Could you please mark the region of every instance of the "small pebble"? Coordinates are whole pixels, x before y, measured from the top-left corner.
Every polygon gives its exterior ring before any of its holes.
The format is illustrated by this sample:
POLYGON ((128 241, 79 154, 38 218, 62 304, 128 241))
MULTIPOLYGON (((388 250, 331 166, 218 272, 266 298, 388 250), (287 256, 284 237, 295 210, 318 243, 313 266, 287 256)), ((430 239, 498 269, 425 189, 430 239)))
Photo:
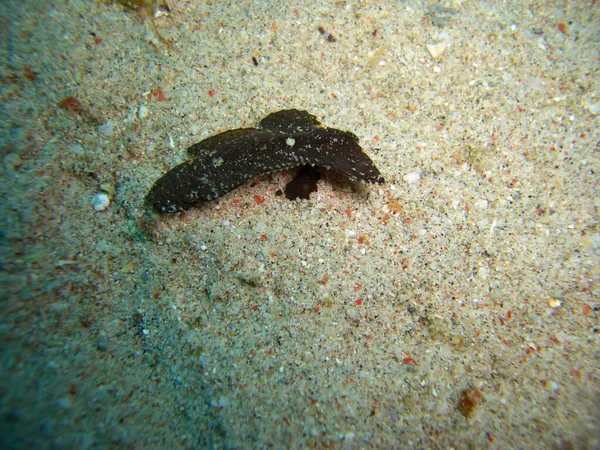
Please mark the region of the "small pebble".
POLYGON ((409 183, 413 183, 417 182, 420 178, 420 174, 415 172, 411 173, 409 173, 405 175, 404 176, 404 180, 409 183))
POLYGON ((64 396, 57 401, 58 405, 61 409, 68 410, 72 407, 72 400, 70 396, 64 396))
POLYGON ((433 58, 435 59, 439 57, 443 54, 447 47, 448 43, 443 41, 438 43, 432 44, 428 44, 426 45, 427 49, 432 57, 433 58))
POLYGON ((588 111, 594 115, 596 115, 600 114, 600 103, 596 103, 588 105, 587 106, 588 111))
POLYGON ((91 201, 93 208, 97 211, 102 211, 106 209, 110 204, 110 199, 107 195, 103 193, 99 193, 93 197, 91 201))
POLYGON ((148 109, 145 105, 141 105, 139 108, 138 112, 138 116, 140 119, 144 119, 148 117, 149 113, 148 109))
POLYGON ((562 304, 563 303, 559 300, 555 299, 552 299, 548 301, 548 305, 552 308, 556 308, 561 306, 562 304))
POLYGON ((96 343, 96 348, 101 351, 105 351, 107 348, 107 338, 106 333, 102 330, 98 333, 98 337, 96 343))
POLYGON ((114 127, 113 123, 109 120, 98 128, 99 132, 106 137, 110 137, 113 135, 114 127))

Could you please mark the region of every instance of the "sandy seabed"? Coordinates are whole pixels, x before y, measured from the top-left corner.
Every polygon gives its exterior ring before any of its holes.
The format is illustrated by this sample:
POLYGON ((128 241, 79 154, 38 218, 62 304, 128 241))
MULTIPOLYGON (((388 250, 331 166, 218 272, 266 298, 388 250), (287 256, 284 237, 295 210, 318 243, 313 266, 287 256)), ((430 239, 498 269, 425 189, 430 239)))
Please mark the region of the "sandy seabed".
POLYGON ((598 212, 600 101, 600 6, 594 1, 403 2, 381 1, 212 2, 168 0, 172 14, 155 18, 157 37, 150 16, 124 9, 122 5, 89 0, 23 1, 3 5, 0 80, 1 218, 0 239, 0 446, 7 449, 198 448, 479 448, 600 449, 600 236, 598 212), (309 201, 289 201, 276 193, 294 176, 291 171, 267 174, 217 199, 181 214, 161 215, 149 211, 143 199, 155 180, 186 157, 187 146, 231 128, 251 127, 271 112, 291 108, 310 111, 325 125, 353 132, 386 179, 383 185, 357 184, 327 172, 309 201), (100 195, 111 201, 105 209, 91 202, 100 195))

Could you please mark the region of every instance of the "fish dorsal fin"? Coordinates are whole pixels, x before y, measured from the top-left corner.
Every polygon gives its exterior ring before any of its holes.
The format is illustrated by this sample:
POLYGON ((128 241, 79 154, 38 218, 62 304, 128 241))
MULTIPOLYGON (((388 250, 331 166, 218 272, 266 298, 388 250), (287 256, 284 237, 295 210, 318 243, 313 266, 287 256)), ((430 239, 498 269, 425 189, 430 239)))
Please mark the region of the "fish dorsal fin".
POLYGON ((300 133, 309 131, 315 128, 319 128, 322 126, 315 116, 305 111, 291 109, 273 113, 264 118, 259 124, 259 128, 261 128, 280 133, 300 133))
POLYGON ((186 150, 190 156, 199 156, 205 154, 210 154, 223 147, 229 145, 237 140, 242 140, 247 138, 248 136, 256 134, 258 130, 255 128, 244 128, 240 129, 236 129, 227 131, 205 139, 193 145, 186 150))

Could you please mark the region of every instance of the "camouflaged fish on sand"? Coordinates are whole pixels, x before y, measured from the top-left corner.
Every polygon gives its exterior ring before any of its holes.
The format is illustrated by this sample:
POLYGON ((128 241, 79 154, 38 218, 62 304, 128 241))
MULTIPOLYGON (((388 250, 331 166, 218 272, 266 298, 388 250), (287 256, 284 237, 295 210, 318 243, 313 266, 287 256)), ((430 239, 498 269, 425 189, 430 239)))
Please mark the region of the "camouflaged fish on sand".
POLYGON ((352 180, 379 183, 383 182, 380 172, 358 144, 358 138, 352 133, 332 128, 322 127, 317 118, 307 112, 292 109, 280 111, 269 115, 260 122, 257 128, 248 128, 231 130, 206 139, 190 147, 187 151, 193 158, 171 169, 154 184, 147 196, 148 203, 158 212, 171 213, 188 209, 199 203, 214 200, 250 180, 267 173, 309 165, 331 169, 341 173, 352 180))

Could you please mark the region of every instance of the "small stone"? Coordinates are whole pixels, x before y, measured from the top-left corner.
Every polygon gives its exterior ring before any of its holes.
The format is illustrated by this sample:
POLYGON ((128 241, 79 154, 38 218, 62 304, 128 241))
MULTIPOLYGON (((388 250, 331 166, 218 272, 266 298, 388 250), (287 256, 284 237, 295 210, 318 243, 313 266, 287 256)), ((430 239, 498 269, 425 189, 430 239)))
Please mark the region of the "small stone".
POLYGON ((426 45, 427 49, 432 57, 435 59, 439 58, 444 52, 446 50, 447 46, 447 42, 444 41, 433 44, 428 44, 426 45))
POLYGON ((71 409, 72 405, 72 400, 70 396, 64 396, 58 400, 58 406, 62 409, 67 410, 71 409))
POLYGON ((114 196, 116 192, 114 185, 109 183, 105 183, 101 185, 100 184, 100 189, 106 193, 110 196, 114 196))
POLYGON ((138 116, 140 119, 144 119, 148 117, 149 113, 149 112, 148 108, 144 105, 141 105, 138 110, 138 116))
POLYGON ((102 330, 98 333, 98 337, 96 341, 96 348, 101 351, 105 351, 107 348, 107 338, 106 333, 102 330))
POLYGON ((99 132, 106 137, 110 137, 113 135, 114 127, 113 123, 109 120, 98 128, 99 132))
POLYGON ((489 269, 483 266, 478 269, 478 275, 480 279, 484 280, 484 281, 488 279, 489 273, 489 269))
POLYGON ((587 107, 588 111, 594 115, 599 115, 600 113, 600 103, 593 103, 595 104, 591 104, 587 105, 587 107))
POLYGON ((416 172, 412 172, 414 173, 409 173, 405 175, 404 176, 404 180, 409 183, 413 183, 417 182, 420 178, 420 174, 416 172))
POLYGON ((110 204, 110 199, 107 195, 103 193, 99 193, 93 197, 91 201, 93 208, 97 211, 102 211, 106 209, 107 209, 110 204))
POLYGON ((69 59, 73 60, 74 61, 84 61, 88 56, 88 52, 85 46, 86 45, 80 44, 82 45, 77 45, 69 49, 68 52, 69 59))

